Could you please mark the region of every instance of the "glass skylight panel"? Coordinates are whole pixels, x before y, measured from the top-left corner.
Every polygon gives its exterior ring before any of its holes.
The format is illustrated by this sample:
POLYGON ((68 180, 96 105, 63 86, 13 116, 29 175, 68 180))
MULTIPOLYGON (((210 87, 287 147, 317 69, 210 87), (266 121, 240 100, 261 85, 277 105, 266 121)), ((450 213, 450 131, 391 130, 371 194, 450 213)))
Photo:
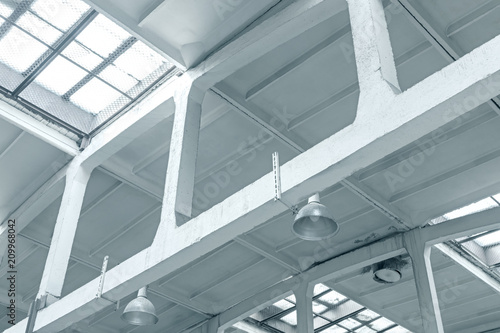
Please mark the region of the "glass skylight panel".
POLYGON ((291 295, 287 297, 286 296, 286 300, 287 300, 295 304, 296 302, 295 294, 294 296, 293 294, 291 295))
POLYGON ((500 243, 500 230, 490 233, 486 234, 486 235, 475 238, 476 243, 483 247, 487 247, 495 245, 500 243))
POLYGON ((479 201, 451 212, 444 215, 445 218, 449 220, 473 214, 496 207, 499 207, 497 203, 489 197, 479 201))
MULTIPOLYGON (((76 39, 84 45, 103 57, 106 58, 114 51, 130 36, 126 31, 101 14, 96 17, 77 37, 76 39)), ((136 64, 136 66, 140 66, 140 64, 136 64)))
POLYGON ((296 311, 294 311, 281 318, 281 320, 293 326, 296 326, 297 324, 297 315, 296 311))
POLYGON ((314 329, 317 329, 326 325, 330 323, 331 322, 319 316, 315 316, 313 320, 313 325, 314 329))
POLYGON ((62 35, 63 33, 55 28, 51 25, 46 22, 30 12, 27 12, 18 19, 17 24, 24 29, 40 39, 41 40, 50 45, 54 44, 62 35))
POLYGON ((76 62, 80 65, 86 69, 90 71, 92 70, 104 60, 103 58, 95 53, 91 50, 83 46, 79 42, 73 41, 63 50, 62 54, 72 60, 76 62))
POLYGON ((114 65, 110 65, 105 68, 99 75, 100 77, 125 93, 137 84, 139 82, 135 78, 122 71, 114 65))
POLYGON ((366 326, 360 328, 355 330, 355 332, 360 333, 376 333, 377 331, 370 328, 366 326))
POLYGON ((94 78, 76 92, 70 99, 74 104, 89 112, 96 114, 98 113, 109 105, 116 100, 122 95, 117 91, 101 81, 96 78, 94 78))
POLYGON ((351 318, 347 318, 339 323, 339 325, 345 327, 349 329, 354 329, 362 325, 361 324, 361 323, 351 318))
POLYGON ((385 329, 395 324, 391 321, 383 317, 382 317, 378 319, 369 324, 370 327, 377 331, 385 329))
POLYGON ((133 76, 140 82, 161 66, 166 60, 143 43, 139 41, 134 44, 134 45, 115 60, 114 64, 125 72, 133 76))
POLYGON ((13 26, 10 30, 0 41, 0 61, 18 72, 23 72, 31 66, 48 48, 30 36, 13 26))
POLYGON ((313 291, 314 296, 318 295, 330 289, 326 286, 320 283, 318 284, 316 284, 313 291))
POLYGON ((367 322, 368 322, 376 318, 380 317, 380 315, 370 310, 365 310, 360 313, 356 315, 356 318, 362 321, 367 322))
POLYGON ((313 312, 319 314, 320 314, 328 310, 328 308, 322 304, 319 303, 315 301, 313 301, 313 312))
POLYGON ((43 19, 61 30, 66 31, 75 23, 79 20, 82 15, 90 9, 90 7, 82 1, 76 0, 36 0, 31 7, 32 11, 43 19))
POLYGON ((73 86, 86 76, 88 73, 61 56, 57 56, 46 69, 42 71, 35 81, 44 87, 58 95, 61 96, 69 90, 73 86))
POLYGON ((293 304, 285 300, 281 300, 273 304, 273 306, 277 307, 282 310, 286 310, 294 306, 293 304))
POLYGON ((320 297, 319 300, 332 305, 336 305, 343 301, 347 300, 347 298, 341 294, 333 290, 328 293, 320 297))

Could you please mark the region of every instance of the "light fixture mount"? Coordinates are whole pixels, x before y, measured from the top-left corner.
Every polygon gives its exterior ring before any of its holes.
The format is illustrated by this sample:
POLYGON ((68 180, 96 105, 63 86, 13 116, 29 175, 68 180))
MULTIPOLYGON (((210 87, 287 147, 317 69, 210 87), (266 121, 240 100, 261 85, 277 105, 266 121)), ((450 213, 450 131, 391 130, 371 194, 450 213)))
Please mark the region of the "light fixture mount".
POLYGON ((300 209, 295 218, 292 228, 293 233, 299 238, 310 241, 317 241, 329 238, 337 234, 340 228, 333 218, 327 207, 320 203, 319 194, 317 193, 310 197, 307 205, 300 209))
POLYGON ((121 319, 130 324, 138 326, 154 325, 158 322, 158 318, 156 314, 155 308, 151 301, 147 300, 147 286, 140 289, 136 298, 128 303, 121 316, 121 319))

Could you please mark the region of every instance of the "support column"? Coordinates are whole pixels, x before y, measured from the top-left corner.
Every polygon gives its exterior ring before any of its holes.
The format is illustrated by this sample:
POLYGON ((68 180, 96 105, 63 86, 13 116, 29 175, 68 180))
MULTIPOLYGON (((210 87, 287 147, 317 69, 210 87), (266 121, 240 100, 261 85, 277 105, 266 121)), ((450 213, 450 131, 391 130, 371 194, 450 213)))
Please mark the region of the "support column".
POLYGON ((307 282, 303 282, 298 289, 294 290, 296 301, 297 323, 297 333, 310 333, 314 332, 313 317, 313 308, 312 304, 313 292, 313 285, 311 285, 307 282))
POLYGON ((159 226, 152 245, 156 249, 151 252, 160 255, 163 253, 162 249, 168 236, 176 227, 181 225, 191 218, 196 166, 196 161, 198 153, 199 137, 201 114, 201 103, 203 94, 190 82, 182 86, 175 94, 175 112, 170 147, 168 164, 163 198, 161 218, 159 226))
POLYGON ((348 4, 356 62, 359 83, 361 92, 372 90, 374 86, 379 86, 385 80, 394 91, 399 92, 400 90, 397 78, 396 68, 388 31, 382 0, 347 0, 348 4))
POLYGON ((50 246, 37 298, 47 295, 48 305, 56 299, 60 298, 71 253, 74 239, 85 193, 89 178, 93 168, 84 167, 76 160, 74 160, 67 171, 65 181, 65 187, 50 246))
POLYGON ((429 333, 444 333, 436 288, 430 260, 431 247, 426 244, 419 229, 415 229, 404 234, 404 245, 412 260, 413 270, 420 308, 423 328, 424 332, 429 333))

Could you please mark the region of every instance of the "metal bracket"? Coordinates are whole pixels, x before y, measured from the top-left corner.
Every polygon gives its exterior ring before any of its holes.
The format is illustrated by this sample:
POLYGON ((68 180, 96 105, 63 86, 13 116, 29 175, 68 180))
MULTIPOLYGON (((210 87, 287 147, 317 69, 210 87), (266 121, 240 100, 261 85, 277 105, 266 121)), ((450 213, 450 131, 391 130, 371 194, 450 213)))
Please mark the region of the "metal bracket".
POLYGON ((289 209, 290 209, 295 216, 298 212, 298 206, 296 205, 292 205, 282 198, 281 185, 280 165, 279 160, 279 153, 275 151, 272 155, 273 170, 274 186, 274 190, 275 194, 274 201, 279 201, 289 209))
POLYGON ((109 259, 109 256, 105 256, 104 258, 102 267, 101 272, 98 288, 98 290, 96 294, 96 298, 101 298, 104 284, 105 276, 109 259))
POLYGON ((107 269, 109 258, 109 256, 105 256, 103 262, 98 288, 95 299, 96 298, 101 298, 114 304, 116 304, 116 310, 118 310, 120 302, 121 301, 113 301, 106 298, 102 296, 103 289, 104 285, 105 276, 107 269))

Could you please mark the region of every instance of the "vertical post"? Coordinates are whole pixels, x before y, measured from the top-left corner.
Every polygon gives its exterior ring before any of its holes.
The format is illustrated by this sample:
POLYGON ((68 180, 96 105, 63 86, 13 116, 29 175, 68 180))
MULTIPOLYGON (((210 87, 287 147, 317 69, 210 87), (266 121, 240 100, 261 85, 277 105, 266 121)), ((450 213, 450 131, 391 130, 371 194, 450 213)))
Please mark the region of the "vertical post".
POLYGON ((42 307, 60 298, 68 265, 79 218, 87 185, 92 169, 81 165, 77 159, 74 159, 67 171, 65 181, 65 186, 54 230, 48 255, 43 273, 37 298, 47 297, 45 304, 42 304, 42 307))
POLYGON ((196 166, 196 161, 198 153, 199 136, 201 117, 201 103, 202 97, 198 95, 199 99, 195 100, 193 97, 194 92, 198 93, 197 88, 190 83, 183 86, 175 95, 175 112, 164 191, 160 224, 154 239, 152 246, 158 251, 155 255, 162 255, 165 241, 167 236, 178 226, 190 219, 192 214, 192 207, 196 166))
POLYGON ((431 247, 426 245, 422 237, 419 229, 415 229, 404 234, 404 244, 406 249, 412 260, 413 270, 420 308, 423 328, 425 333, 444 333, 438 299, 430 259, 431 247))
POLYGON ((225 332, 223 330, 219 332, 219 326, 220 328, 219 321, 219 316, 217 316, 212 318, 208 321, 202 326, 201 327, 201 333, 221 333, 225 332))
POLYGON ((313 285, 311 285, 307 282, 303 282, 294 292, 296 300, 297 318, 297 333, 310 333, 314 332, 313 317, 313 307, 312 303, 313 293, 313 285))
POLYGON ((397 78, 396 68, 388 31, 382 0, 347 0, 348 4, 356 62, 359 83, 361 92, 372 89, 384 81, 390 85, 394 91, 400 92, 400 90, 397 78))

